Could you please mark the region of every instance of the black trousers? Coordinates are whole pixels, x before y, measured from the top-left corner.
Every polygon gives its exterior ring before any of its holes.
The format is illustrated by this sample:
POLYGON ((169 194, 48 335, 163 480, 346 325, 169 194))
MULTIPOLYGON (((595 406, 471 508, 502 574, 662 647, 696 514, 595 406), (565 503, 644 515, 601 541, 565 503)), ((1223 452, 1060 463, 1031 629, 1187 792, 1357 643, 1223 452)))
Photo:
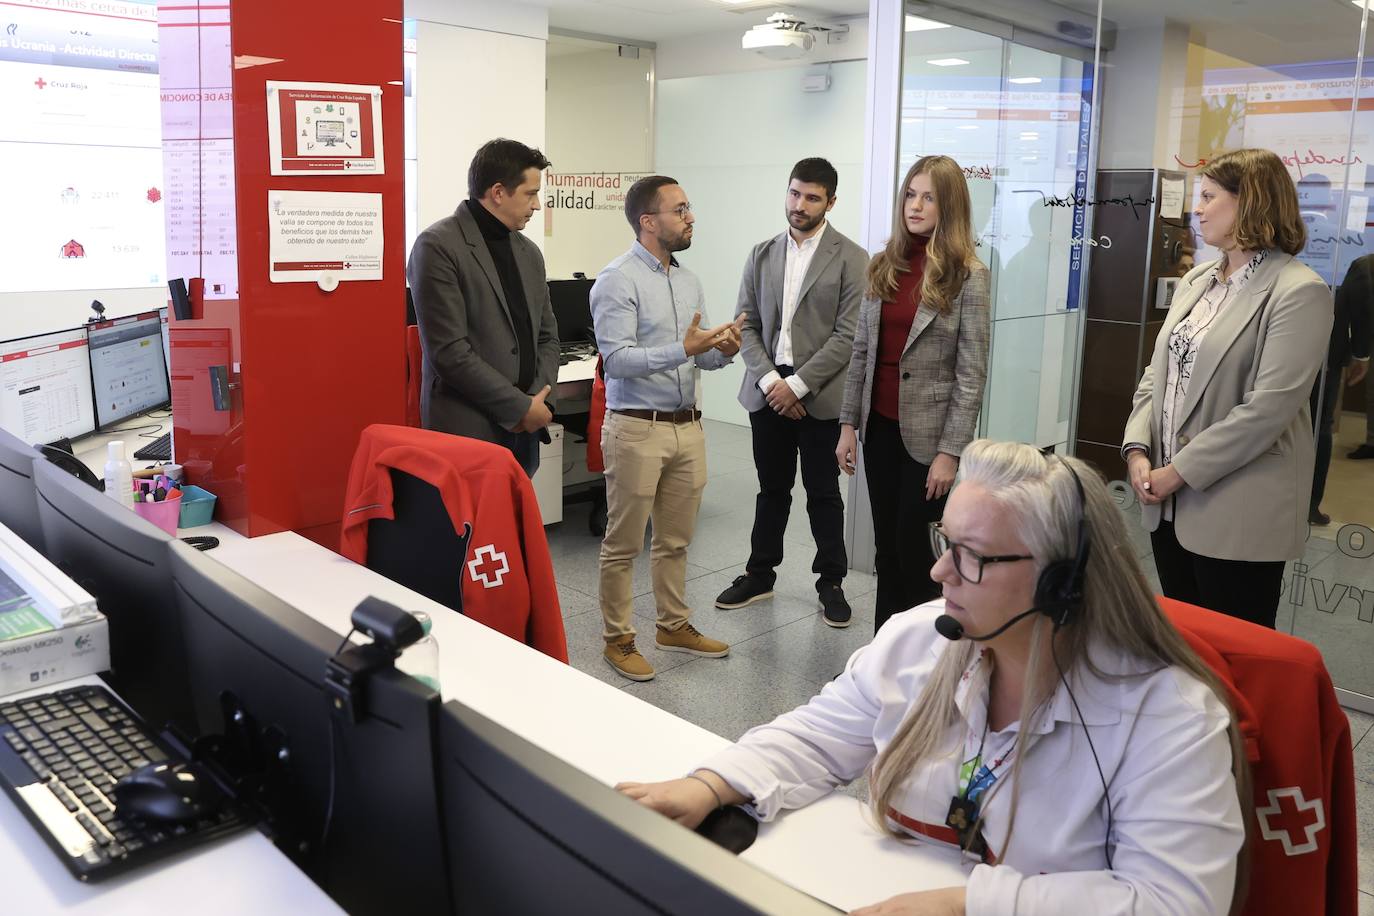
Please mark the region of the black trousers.
POLYGON ((1165 596, 1273 628, 1280 597, 1285 565, 1284 561, 1246 561, 1211 558, 1193 553, 1180 545, 1172 522, 1162 520, 1151 538, 1155 561, 1162 589, 1165 596))
POLYGON ((826 585, 841 585, 848 567, 844 538, 844 508, 839 486, 839 470, 835 455, 839 434, 838 419, 824 420, 807 415, 799 420, 784 418, 767 406, 750 414, 752 446, 759 484, 747 574, 771 585, 776 579, 775 569, 783 559, 784 540, 799 456, 807 510, 816 547, 812 570, 817 576, 817 590, 826 585))
POLYGON ((1311 416, 1316 419, 1315 461, 1310 508, 1317 511, 1323 498, 1333 447, 1334 414, 1342 378, 1340 367, 1326 369, 1324 387, 1322 374, 1319 373, 1310 396, 1311 416), (1322 397, 1318 403, 1319 390, 1322 397))
POLYGON ((942 517, 946 499, 926 500, 925 492, 929 466, 916 461, 906 450, 897 422, 871 412, 865 432, 863 456, 874 526, 877 591, 875 611, 875 632, 893 615, 939 596, 942 590, 929 576, 935 561, 931 550, 928 529, 929 523, 942 517))

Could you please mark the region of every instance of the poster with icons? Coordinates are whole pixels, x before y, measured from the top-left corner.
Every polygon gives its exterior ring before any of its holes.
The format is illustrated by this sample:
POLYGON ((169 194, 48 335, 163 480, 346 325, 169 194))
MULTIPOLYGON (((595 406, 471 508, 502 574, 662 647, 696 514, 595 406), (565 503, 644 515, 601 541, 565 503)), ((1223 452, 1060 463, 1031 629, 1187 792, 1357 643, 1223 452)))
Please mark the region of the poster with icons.
POLYGON ((266 87, 268 106, 269 149, 272 175, 384 175, 381 100, 381 87, 345 84, 268 81, 266 87))

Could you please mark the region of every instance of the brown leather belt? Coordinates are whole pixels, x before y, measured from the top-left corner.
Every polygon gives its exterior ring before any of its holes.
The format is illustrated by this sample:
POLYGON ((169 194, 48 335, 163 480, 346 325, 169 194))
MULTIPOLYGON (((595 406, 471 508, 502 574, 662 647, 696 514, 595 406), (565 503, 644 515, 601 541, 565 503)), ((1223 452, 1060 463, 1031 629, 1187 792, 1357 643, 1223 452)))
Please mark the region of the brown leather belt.
POLYGON ((680 424, 694 422, 700 419, 702 411, 694 409, 685 409, 677 411, 659 411, 643 409, 612 409, 613 413, 625 416, 653 421, 660 421, 680 424))

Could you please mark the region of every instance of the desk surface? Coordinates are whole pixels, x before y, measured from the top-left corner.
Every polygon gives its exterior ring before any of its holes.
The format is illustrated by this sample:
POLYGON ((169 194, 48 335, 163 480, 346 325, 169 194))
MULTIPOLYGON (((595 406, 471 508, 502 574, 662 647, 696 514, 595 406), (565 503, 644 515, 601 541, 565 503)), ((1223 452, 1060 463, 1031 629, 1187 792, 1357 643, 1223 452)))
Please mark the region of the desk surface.
MULTIPOLYGON (((0 882, 3 886, 3 912, 10 914, 85 913, 94 916, 140 916, 161 909, 186 908, 198 915, 288 912, 295 914, 339 914, 343 911, 260 833, 253 829, 180 854, 138 870, 95 884, 82 884, 71 875, 8 795, 0 794, 0 882)), ((62 687, 101 682, 95 677, 84 677, 56 685, 62 687)), ((52 691, 54 685, 12 696, 17 697, 52 691)))
MULTIPOLYGON (((647 781, 679 777, 728 741, 486 628, 290 531, 247 540, 218 524, 195 530, 220 537, 221 545, 208 554, 341 634, 350 630, 349 616, 360 599, 372 594, 409 609, 428 611, 440 649, 440 676, 443 698, 458 700, 607 784, 629 779, 647 781), (624 736, 634 735, 632 758, 624 736)), ((758 841, 742 857, 800 889, 847 911, 907 891, 963 884, 968 874, 955 854, 928 846, 912 846, 884 836, 870 825, 858 800, 835 794, 762 827, 758 841), (817 866, 823 848, 825 867, 817 866)))

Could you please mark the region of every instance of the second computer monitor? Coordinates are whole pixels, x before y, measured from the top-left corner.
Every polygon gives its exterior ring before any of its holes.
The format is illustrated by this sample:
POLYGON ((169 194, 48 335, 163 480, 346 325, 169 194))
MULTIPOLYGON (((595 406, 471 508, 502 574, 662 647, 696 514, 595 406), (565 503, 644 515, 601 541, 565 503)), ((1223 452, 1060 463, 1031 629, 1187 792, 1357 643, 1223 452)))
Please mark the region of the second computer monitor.
POLYGON ((240 757, 239 764, 264 772, 262 799, 271 813, 276 842, 346 911, 355 913, 440 912, 449 909, 435 784, 433 730, 439 699, 435 692, 390 667, 372 676, 362 691, 364 714, 356 724, 335 712, 324 686, 327 662, 340 647, 342 636, 192 547, 176 541, 170 548, 177 606, 181 612, 192 697, 202 735, 224 735, 221 745, 240 757))
POLYGON ((787 885, 664 817, 643 807, 454 700, 444 706, 439 725, 439 774, 449 861, 449 875, 457 913, 545 913, 631 916, 676 914, 820 916, 840 912, 787 885))
POLYGON ((90 361, 97 427, 104 428, 150 409, 167 405, 170 401, 170 388, 162 341, 162 321, 157 310, 113 320, 93 323, 88 328, 90 361))
POLYGON ((39 517, 47 557, 69 577, 96 598, 98 608, 108 619, 111 649, 112 685, 148 723, 159 729, 170 721, 186 724, 190 718, 179 619, 174 606, 168 552, 169 534, 46 459, 33 463, 39 517))
POLYGON ((548 287, 561 343, 590 342, 595 340, 589 300, 590 292, 595 281, 582 279, 548 281, 548 287))
POLYGON ((76 438, 94 431, 96 424, 92 396, 90 359, 88 355, 87 330, 85 326, 0 342, 0 426, 27 444, 48 443, 64 438, 76 438))

